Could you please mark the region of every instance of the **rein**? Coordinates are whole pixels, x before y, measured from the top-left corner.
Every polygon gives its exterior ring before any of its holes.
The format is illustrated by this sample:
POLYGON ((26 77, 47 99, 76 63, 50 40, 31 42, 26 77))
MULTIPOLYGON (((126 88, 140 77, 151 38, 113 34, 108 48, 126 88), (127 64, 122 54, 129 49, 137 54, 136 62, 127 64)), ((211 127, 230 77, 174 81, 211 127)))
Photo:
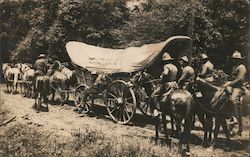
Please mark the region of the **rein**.
MULTIPOLYGON (((197 97, 194 97, 195 101, 200 105, 198 106, 202 106, 200 107, 207 112, 212 114, 216 114, 220 112, 223 108, 227 102, 228 100, 228 98, 225 102, 224 104, 223 102, 223 104, 219 109, 218 111, 212 111, 208 109, 198 101, 197 97)), ((222 98, 221 97, 224 92, 225 88, 224 88, 220 95, 212 102, 208 105, 212 105, 218 100, 220 99, 218 98, 222 98)))

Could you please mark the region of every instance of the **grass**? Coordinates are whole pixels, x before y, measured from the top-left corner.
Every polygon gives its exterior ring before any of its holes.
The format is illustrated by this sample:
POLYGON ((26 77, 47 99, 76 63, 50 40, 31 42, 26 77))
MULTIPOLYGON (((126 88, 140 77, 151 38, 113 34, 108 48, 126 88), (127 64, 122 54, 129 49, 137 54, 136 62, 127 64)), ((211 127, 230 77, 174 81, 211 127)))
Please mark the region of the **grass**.
POLYGON ((106 135, 100 130, 93 130, 87 129, 79 130, 73 130, 71 136, 66 138, 58 135, 46 133, 37 129, 31 127, 27 125, 15 124, 4 131, 0 136, 0 156, 9 157, 7 156, 20 157, 37 157, 44 156, 42 157, 51 156, 78 157, 78 156, 95 157, 147 157, 168 156, 172 156, 176 152, 170 151, 169 147, 157 145, 152 142, 148 139, 141 139, 137 137, 132 138, 124 137, 117 138, 117 137, 112 138, 111 136, 106 135))

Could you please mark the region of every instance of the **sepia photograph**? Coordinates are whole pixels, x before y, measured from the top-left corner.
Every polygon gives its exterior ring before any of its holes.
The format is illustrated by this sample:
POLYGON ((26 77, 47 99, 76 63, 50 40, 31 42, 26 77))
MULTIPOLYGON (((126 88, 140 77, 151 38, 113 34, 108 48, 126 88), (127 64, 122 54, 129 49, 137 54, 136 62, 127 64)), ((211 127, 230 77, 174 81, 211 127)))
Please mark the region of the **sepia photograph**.
POLYGON ((244 0, 0 0, 0 157, 250 157, 250 0, 244 0))

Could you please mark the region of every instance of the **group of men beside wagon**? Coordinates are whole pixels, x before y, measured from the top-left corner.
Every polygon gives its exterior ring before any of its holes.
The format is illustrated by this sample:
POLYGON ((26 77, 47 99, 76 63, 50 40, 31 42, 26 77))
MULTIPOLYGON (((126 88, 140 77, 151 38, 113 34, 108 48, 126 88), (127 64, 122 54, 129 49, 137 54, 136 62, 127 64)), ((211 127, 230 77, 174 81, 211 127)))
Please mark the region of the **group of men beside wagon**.
MULTIPOLYGON (((179 66, 175 65, 174 58, 171 57, 169 53, 165 52, 162 56, 162 60, 164 64, 163 67, 163 71, 160 77, 161 81, 161 85, 152 93, 151 97, 154 97, 156 95, 160 95, 158 101, 164 101, 170 93, 176 89, 186 89, 197 96, 201 93, 193 93, 192 92, 191 86, 193 82, 197 76, 203 79, 208 82, 213 83, 214 79, 213 75, 214 67, 213 63, 209 59, 209 57, 205 53, 201 55, 201 59, 202 65, 197 70, 193 68, 198 68, 190 66, 190 59, 186 56, 182 56, 179 60, 179 66), (178 73, 181 73, 180 77, 178 77, 178 73)), ((232 87, 231 96, 231 102, 234 107, 235 116, 237 117, 239 128, 238 134, 241 135, 242 129, 242 111, 240 102, 240 98, 242 91, 243 84, 246 76, 247 70, 243 63, 243 58, 240 52, 236 51, 232 54, 232 63, 234 64, 231 75, 230 81, 226 82, 223 86, 225 88, 232 87)), ((48 75, 48 61, 44 54, 40 54, 33 67, 35 71, 35 78, 42 76, 48 75)), ((52 69, 59 69, 60 64, 61 64, 55 56, 53 56, 50 62, 52 69)), ((159 113, 157 108, 154 108, 153 111, 154 116, 157 116, 159 113)), ((94 84, 95 85, 101 82, 98 76, 94 84)))
MULTIPOLYGON (((194 68, 189 65, 189 60, 187 56, 181 57, 179 61, 180 69, 178 69, 176 65, 174 65, 174 59, 168 53, 164 53, 162 57, 163 63, 164 61, 163 71, 160 77, 162 86, 161 86, 153 92, 152 96, 160 94, 160 101, 165 101, 169 93, 173 90, 178 88, 185 89, 189 90, 192 94, 196 94, 196 96, 202 96, 201 93, 192 93, 191 85, 195 78, 197 76, 203 79, 208 82, 212 83, 214 80, 213 72, 214 70, 214 66, 209 59, 209 57, 205 53, 201 55, 201 60, 202 64, 199 68, 196 75, 194 68), (181 74, 179 78, 177 76, 179 70, 180 72, 181 74)), ((241 135, 242 131, 242 111, 240 99, 242 92, 243 88, 243 84, 246 76, 247 71, 245 65, 242 63, 243 59, 240 52, 236 51, 232 55, 231 60, 232 58, 233 67, 231 75, 230 80, 223 85, 223 89, 224 88, 232 87, 230 89, 231 92, 230 101, 233 106, 234 112, 235 117, 237 118, 239 127, 238 134, 241 135)), ((159 109, 154 109, 154 115, 157 115, 159 109)), ((234 120, 232 116, 231 121, 234 120)))

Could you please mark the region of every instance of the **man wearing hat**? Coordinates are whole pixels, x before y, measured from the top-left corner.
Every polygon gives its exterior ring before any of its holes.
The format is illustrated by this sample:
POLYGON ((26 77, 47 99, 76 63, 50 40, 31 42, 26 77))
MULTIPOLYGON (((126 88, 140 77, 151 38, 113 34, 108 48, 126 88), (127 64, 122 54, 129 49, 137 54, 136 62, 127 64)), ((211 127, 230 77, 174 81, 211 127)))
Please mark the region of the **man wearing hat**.
POLYGON ((204 79, 209 82, 213 82, 214 80, 213 76, 212 75, 213 69, 214 71, 214 66, 210 61, 207 55, 208 54, 203 53, 201 56, 202 62, 201 70, 199 74, 198 73, 199 77, 200 77, 204 79))
POLYGON ((44 75, 46 74, 48 69, 47 64, 45 57, 45 54, 40 54, 34 65, 35 74, 36 76, 40 75, 44 75))
POLYGON ((195 73, 193 68, 192 67, 188 65, 189 61, 187 56, 183 56, 182 58, 181 56, 179 63, 181 67, 181 72, 182 70, 181 76, 178 81, 178 86, 183 89, 187 89, 189 84, 193 81, 195 77, 195 73))
POLYGON ((245 65, 242 64, 243 57, 242 57, 240 52, 239 51, 235 51, 232 55, 233 63, 234 64, 231 75, 231 81, 227 82, 224 86, 224 87, 231 86, 232 88, 231 102, 233 105, 236 118, 237 116, 239 127, 238 134, 241 135, 243 127, 242 126, 242 110, 241 106, 240 101, 241 92, 246 75, 247 71, 245 65))
MULTIPOLYGON (((160 94, 159 98, 161 99, 158 101, 164 102, 167 97, 169 92, 173 89, 178 88, 178 85, 176 81, 178 70, 176 66, 173 63, 174 58, 173 58, 168 54, 170 53, 165 52, 162 57, 162 61, 164 65, 163 67, 163 71, 160 77, 161 79, 161 87, 159 87, 153 92, 151 96, 152 98, 159 94, 160 94)), ((159 114, 157 110, 159 110, 158 106, 152 106, 150 107, 154 110, 153 111, 154 116, 160 115, 159 114)))

